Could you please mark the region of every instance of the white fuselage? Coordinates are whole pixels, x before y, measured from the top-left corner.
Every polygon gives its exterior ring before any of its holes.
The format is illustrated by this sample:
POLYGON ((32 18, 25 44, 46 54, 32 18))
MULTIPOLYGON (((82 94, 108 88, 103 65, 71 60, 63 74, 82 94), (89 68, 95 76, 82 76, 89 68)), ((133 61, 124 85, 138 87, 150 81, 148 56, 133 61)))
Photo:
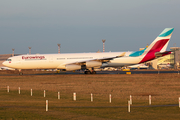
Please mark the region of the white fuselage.
MULTIPOLYGON (((76 63, 76 62, 92 60, 93 59, 103 58, 117 56, 123 53, 124 52, 107 52, 103 53, 78 53, 60 54, 38 54, 24 55, 16 56, 8 58, 8 60, 3 63, 4 65, 12 68, 21 69, 65 69, 67 64, 76 63)), ((129 54, 133 52, 126 52, 126 54, 122 57, 116 58, 112 60, 111 60, 105 64, 104 63, 104 67, 120 67, 125 65, 129 65, 136 64, 140 62, 142 58, 142 56, 136 57, 129 57, 129 54)))
MULTIPOLYGON (((155 59, 157 55, 161 53, 161 57, 164 53, 164 55, 170 54, 169 52, 167 53, 165 52, 170 39, 174 28, 165 28, 161 33, 148 47, 143 50, 134 52, 113 52, 93 53, 79 53, 59 54, 41 54, 23 55, 11 57, 6 60, 8 61, 3 62, 3 66, 4 65, 11 68, 20 69, 64 69, 68 71, 77 70, 86 68, 87 69, 91 69, 95 67, 119 67, 127 65, 131 65, 145 62, 151 60, 155 59)), ((92 72, 93 74, 93 69, 92 72)))

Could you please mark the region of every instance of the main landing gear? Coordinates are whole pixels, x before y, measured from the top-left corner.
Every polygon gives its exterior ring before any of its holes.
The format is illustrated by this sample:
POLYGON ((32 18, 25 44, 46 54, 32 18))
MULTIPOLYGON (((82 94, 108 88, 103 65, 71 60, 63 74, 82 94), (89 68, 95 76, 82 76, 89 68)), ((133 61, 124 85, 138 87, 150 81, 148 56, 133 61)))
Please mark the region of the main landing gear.
POLYGON ((86 69, 84 72, 84 74, 96 74, 96 70, 95 72, 93 67, 92 69, 86 69))

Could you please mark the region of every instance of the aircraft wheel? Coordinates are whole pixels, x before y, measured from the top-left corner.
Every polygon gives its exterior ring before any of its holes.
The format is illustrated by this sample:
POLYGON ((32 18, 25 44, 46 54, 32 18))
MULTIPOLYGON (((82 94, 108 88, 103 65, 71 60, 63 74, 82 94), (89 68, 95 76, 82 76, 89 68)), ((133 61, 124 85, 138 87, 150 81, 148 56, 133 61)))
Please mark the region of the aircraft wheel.
POLYGON ((84 74, 91 74, 90 71, 85 71, 84 74))
POLYGON ((85 71, 84 74, 91 74, 91 72, 89 71, 85 71))
POLYGON ((92 74, 96 74, 96 71, 93 71, 92 74))
POLYGON ((88 73, 86 74, 91 74, 91 72, 89 71, 85 71, 88 73))

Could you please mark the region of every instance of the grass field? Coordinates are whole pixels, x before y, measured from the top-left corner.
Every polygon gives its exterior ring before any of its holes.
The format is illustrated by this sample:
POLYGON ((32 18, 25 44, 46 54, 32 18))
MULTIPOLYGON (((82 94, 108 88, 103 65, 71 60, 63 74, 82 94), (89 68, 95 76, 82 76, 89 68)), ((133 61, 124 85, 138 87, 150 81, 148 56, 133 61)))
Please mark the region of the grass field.
MULTIPOLYGON (((93 119, 97 120, 120 119, 180 119, 180 109, 178 105, 178 99, 180 96, 180 75, 176 74, 141 74, 123 75, 125 74, 117 75, 66 75, 56 74, 54 75, 31 75, 19 76, 15 75, 11 76, 0 76, 0 119, 32 119, 63 119, 61 120, 69 119, 76 120, 80 119, 85 119, 89 120, 93 119), (127 109, 127 103, 129 99, 129 95, 132 95, 132 99, 133 103, 131 107, 131 112, 129 113, 127 109), (45 110, 45 102, 47 99, 49 102, 49 110, 47 113, 45 110), (152 97, 152 106, 149 105, 148 97, 150 94, 152 97), (76 92, 77 100, 73 102, 73 92, 76 92), (57 94, 58 90, 62 96, 60 100, 57 99, 57 94), (112 96, 112 103, 109 103, 109 94, 113 95, 112 96), (93 93, 93 102, 90 101, 90 94, 93 93), (7 92, 7 86, 11 87, 10 88, 10 93, 7 92), (18 93, 18 87, 22 88, 21 89, 21 94, 18 93), (30 89, 34 90, 33 91, 33 96, 30 95, 30 89), (153 106, 155 105, 173 105, 171 106, 153 106), (46 90, 46 96, 44 99, 44 90, 46 90)), ((0 73, 1 75, 6 73, 0 73)))

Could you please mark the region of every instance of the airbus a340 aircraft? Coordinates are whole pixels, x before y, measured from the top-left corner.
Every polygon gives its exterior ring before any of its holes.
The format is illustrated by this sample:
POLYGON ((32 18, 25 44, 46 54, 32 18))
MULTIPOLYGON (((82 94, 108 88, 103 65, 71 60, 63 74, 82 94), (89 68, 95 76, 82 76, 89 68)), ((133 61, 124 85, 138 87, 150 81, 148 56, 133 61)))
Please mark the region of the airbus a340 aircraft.
POLYGON ((166 50, 167 46, 171 37, 174 28, 165 28, 159 36, 145 49, 140 51, 132 52, 113 52, 93 53, 79 53, 59 54, 41 54, 21 55, 8 58, 4 63, 3 61, 3 65, 8 67, 18 69, 19 71, 22 69, 62 69, 68 71, 78 70, 82 69, 86 69, 85 74, 95 74, 94 68, 98 68, 102 66, 105 67, 121 67, 121 66, 137 64, 149 61, 154 59, 157 57, 163 56, 172 53, 167 51, 166 50))

